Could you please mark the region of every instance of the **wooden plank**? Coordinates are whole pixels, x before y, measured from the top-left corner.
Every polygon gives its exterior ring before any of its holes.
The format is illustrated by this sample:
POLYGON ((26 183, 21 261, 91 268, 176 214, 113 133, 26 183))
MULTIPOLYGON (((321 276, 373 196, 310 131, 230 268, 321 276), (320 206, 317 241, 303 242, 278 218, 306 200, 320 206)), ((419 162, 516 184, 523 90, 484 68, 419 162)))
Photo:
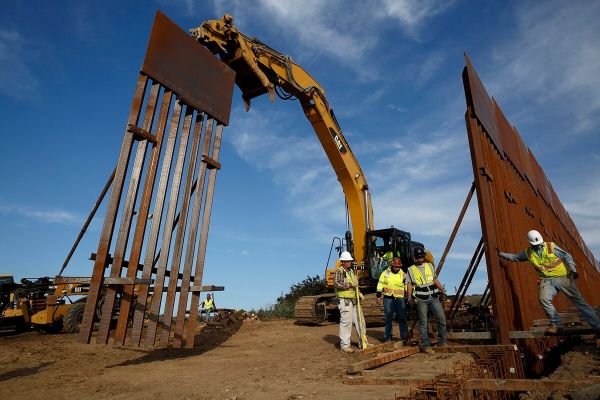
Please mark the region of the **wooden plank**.
MULTIPOLYGON (((392 342, 384 342, 386 343, 379 344, 372 347, 369 347, 365 349, 361 349, 357 351, 357 354, 362 355, 366 355, 376 353, 387 349, 391 349, 395 347, 394 343, 392 342)), ((296 313, 297 316, 301 316, 305 313, 296 313)), ((313 315, 315 314, 314 313, 308 313, 306 314, 313 315)))
MULTIPOLYGON (((202 283, 203 274, 210 221, 217 169, 211 169, 208 176, 207 189, 200 231, 200 236, 195 269, 195 283, 202 283)), ((190 306, 190 316, 185 335, 185 346, 192 349, 194 342, 196 321, 200 297, 198 293, 193 293, 190 306)), ((220 151, 222 136, 223 125, 217 124, 211 157, 218 162, 220 151)))
POLYGON ((393 361, 410 356, 419 352, 418 346, 400 349, 389 353, 379 353, 376 357, 366 360, 357 362, 349 365, 347 371, 351 374, 356 373, 365 369, 374 368, 393 361))
POLYGON ((447 339, 462 340, 490 340, 495 338, 495 335, 491 332, 447 332, 447 339))
POLYGON ((386 377, 373 377, 357 375, 348 375, 343 378, 343 384, 354 385, 395 385, 408 386, 414 389, 423 385, 431 384, 433 379, 408 378, 386 377))
POLYGON ((538 338, 548 336, 567 336, 590 335, 596 333, 594 329, 590 327, 567 327, 565 328, 560 328, 558 333, 554 334, 550 333, 544 328, 535 330, 523 331, 513 331, 509 332, 510 339, 517 339, 538 338))
MULTIPOLYGON (((173 96, 171 92, 165 89, 163 92, 163 97, 156 127, 156 144, 151 148, 143 191, 138 211, 138 222, 136 226, 130 252, 131 265, 125 260, 123 260, 123 267, 128 269, 126 275, 129 278, 135 278, 137 274, 138 270, 143 271, 143 266, 139 265, 144 238, 146 231, 150 205, 155 184, 157 170, 163 143, 164 133, 166 129, 169 111, 173 96)), ((125 344, 125 338, 129 323, 130 309, 132 305, 134 289, 133 287, 124 287, 120 307, 120 313, 115 332, 113 344, 117 346, 121 346, 125 344)), ((146 279, 150 279, 149 275, 146 279)), ((143 291, 147 291, 146 287, 143 291)))
MULTIPOLYGON (((130 132, 125 132, 120 152, 112 187, 107 206, 97 252, 98 256, 94 264, 92 275, 92 282, 90 286, 90 290, 87 297, 85 309, 78 339, 83 342, 89 343, 91 336, 96 310, 99 298, 100 290, 103 284, 104 272, 116 221, 120 201, 125 177, 128 167, 130 155, 133 143, 133 134, 130 132)), ((132 124, 137 125, 139 118, 148 79, 146 75, 140 74, 132 103, 128 120, 128 124, 132 124)))
POLYGON ((206 285, 204 286, 191 286, 189 290, 191 292, 207 292, 220 291, 224 291, 225 287, 224 286, 206 285))
POLYGON ((564 380, 542 379, 470 379, 465 381, 464 385, 464 389, 471 390, 515 391, 550 390, 570 391, 594 384, 600 383, 600 376, 589 376, 582 380, 564 380))
MULTIPOLYGON (((104 284, 111 285, 130 285, 141 284, 148 285, 152 283, 152 280, 148 279, 139 279, 124 277, 104 277, 104 284)), ((59 277, 54 280, 54 284, 83 284, 90 283, 93 279, 90 277, 59 277)))
POLYGON ((500 352, 509 351, 516 351, 518 350, 517 346, 513 344, 507 345, 459 345, 440 347, 434 347, 433 350, 437 353, 450 353, 465 352, 472 353, 487 352, 502 351, 500 352))

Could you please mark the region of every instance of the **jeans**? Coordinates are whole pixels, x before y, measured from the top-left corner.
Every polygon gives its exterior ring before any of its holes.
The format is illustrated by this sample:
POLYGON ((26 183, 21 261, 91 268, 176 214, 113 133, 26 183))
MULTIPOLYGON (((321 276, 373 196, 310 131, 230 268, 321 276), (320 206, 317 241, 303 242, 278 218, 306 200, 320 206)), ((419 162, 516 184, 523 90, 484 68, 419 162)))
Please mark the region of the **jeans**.
POLYGON ((428 310, 431 310, 435 316, 438 322, 438 335, 439 345, 445 345, 446 341, 446 320, 442 304, 437 298, 431 298, 427 300, 416 299, 416 303, 419 319, 419 330, 421 338, 421 347, 425 348, 430 346, 430 342, 427 330, 427 316, 428 310))
POLYGON ((204 313, 205 315, 205 322, 209 322, 210 318, 210 314, 213 310, 211 309, 207 310, 203 309, 201 312, 201 314, 204 313))
POLYGON ((359 340, 359 344, 361 341, 361 330, 366 333, 366 327, 363 318, 363 324, 359 329, 358 307, 351 301, 340 297, 340 301, 338 307, 340 314, 340 323, 339 328, 340 346, 341 348, 350 347, 351 341, 352 325, 354 324, 359 340))
POLYGON ((552 302, 552 300, 559 291, 563 292, 574 304, 580 312, 582 319, 590 324, 595 330, 600 330, 600 320, 593 309, 585 301, 579 291, 574 282, 566 276, 561 277, 547 278, 542 278, 540 282, 539 295, 539 300, 545 312, 548 316, 551 324, 558 327, 562 325, 560 318, 552 302))
POLYGON ((408 328, 406 318, 406 313, 405 298, 392 298, 384 297, 383 301, 385 317, 385 325, 384 342, 392 339, 392 325, 394 313, 396 316, 396 321, 398 322, 399 326, 401 340, 406 340, 408 337, 408 328))

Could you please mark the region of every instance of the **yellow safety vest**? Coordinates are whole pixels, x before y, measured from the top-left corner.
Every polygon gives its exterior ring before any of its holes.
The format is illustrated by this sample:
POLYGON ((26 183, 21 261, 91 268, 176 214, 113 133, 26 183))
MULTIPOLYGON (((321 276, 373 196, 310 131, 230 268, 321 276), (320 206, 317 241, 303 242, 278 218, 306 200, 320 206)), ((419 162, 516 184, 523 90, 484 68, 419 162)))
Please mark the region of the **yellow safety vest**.
POLYGON ((213 305, 214 303, 212 298, 210 299, 206 299, 204 302, 204 308, 205 310, 209 310, 213 309, 213 305))
POLYGON ((424 263, 425 277, 416 265, 412 265, 410 268, 411 274, 415 280, 414 284, 417 286, 426 286, 431 285, 434 281, 434 273, 433 266, 429 263, 424 263))
POLYGON ((398 273, 393 273, 389 267, 381 274, 378 283, 377 288, 377 292, 383 292, 384 295, 388 296, 392 296, 396 298, 404 298, 405 289, 405 285, 404 281, 405 275, 401 269, 398 273))
MULTIPOLYGON (((336 297, 343 298, 352 299, 356 299, 356 289, 353 288, 344 290, 335 288, 336 297)), ((342 267, 337 268, 345 273, 345 278, 346 282, 355 286, 358 287, 358 280, 353 271, 349 271, 342 267)))
POLYGON ((567 275, 567 268, 561 259, 554 254, 555 242, 544 242, 541 257, 539 256, 537 251, 531 247, 527 249, 527 255, 530 262, 535 268, 539 276, 544 277, 561 277, 567 275))

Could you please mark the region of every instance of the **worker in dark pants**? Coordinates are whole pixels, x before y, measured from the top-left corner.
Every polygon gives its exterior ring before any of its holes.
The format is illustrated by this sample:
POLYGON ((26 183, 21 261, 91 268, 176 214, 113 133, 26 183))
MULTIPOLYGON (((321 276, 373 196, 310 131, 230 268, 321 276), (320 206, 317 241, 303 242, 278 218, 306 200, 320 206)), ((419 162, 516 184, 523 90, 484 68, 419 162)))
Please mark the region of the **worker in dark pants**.
POLYGON ((527 238, 531 246, 517 254, 507 253, 499 251, 498 253, 501 258, 511 261, 529 261, 535 268, 540 279, 539 292, 539 300, 550 321, 549 333, 556 334, 562 325, 560 318, 552 302, 553 298, 559 291, 564 293, 574 304, 580 312, 582 319, 587 322, 596 330, 597 334, 600 333, 600 320, 593 309, 586 303, 574 282, 580 276, 576 270, 574 261, 571 255, 559 247, 553 242, 544 242, 541 234, 537 230, 532 230, 527 233, 527 238))
POLYGON ((422 351, 430 354, 436 353, 430 348, 430 342, 427 329, 427 314, 430 309, 435 316, 438 322, 438 346, 446 346, 446 320, 442 304, 439 298, 444 292, 444 288, 436 277, 434 267, 431 263, 425 262, 425 251, 421 248, 414 249, 414 256, 415 264, 408 268, 407 273, 407 286, 408 298, 416 302, 419 319, 419 330, 421 338, 421 347, 422 351))
POLYGON ((402 263, 400 258, 394 256, 390 263, 390 267, 381 273, 377 287, 377 304, 384 304, 385 323, 384 342, 392 341, 392 325, 394 314, 399 325, 400 339, 405 342, 408 338, 408 328, 406 318, 405 287, 405 274, 401 269, 402 263), (383 301, 381 298, 383 293, 383 301))

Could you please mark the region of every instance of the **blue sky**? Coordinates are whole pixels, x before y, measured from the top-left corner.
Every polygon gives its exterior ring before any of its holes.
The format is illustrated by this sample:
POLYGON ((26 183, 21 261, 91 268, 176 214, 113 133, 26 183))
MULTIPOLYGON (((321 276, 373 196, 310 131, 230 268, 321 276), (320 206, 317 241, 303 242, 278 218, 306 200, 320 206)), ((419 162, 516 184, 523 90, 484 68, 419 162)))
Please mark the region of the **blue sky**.
MULTIPOLYGON (((106 180, 115 165, 139 68, 143 59, 155 11, 159 8, 185 30, 229 12, 240 30, 289 55, 323 85, 347 139, 360 162, 372 190, 376 228, 393 226, 412 232, 413 238, 426 244, 439 259, 470 186, 472 175, 464 118, 465 104, 461 76, 466 50, 490 94, 494 96, 535 155, 595 256, 600 257, 600 35, 600 3, 592 1, 437 1, 433 0, 301 1, 66 1, 55 3, 16 0, 4 3, 0 17, 0 247, 1 272, 19 277, 55 276, 106 180)), ((307 275, 323 274, 332 237, 345 232, 343 191, 298 103, 254 98, 250 112, 245 113, 236 89, 230 127, 225 128, 208 247, 204 283, 226 286, 226 292, 216 294, 218 306, 249 309, 265 306, 307 275)), ((459 282, 482 233, 474 200, 440 278, 452 294, 459 282)), ((90 253, 96 251, 103 216, 102 208, 64 274, 71 276, 91 275, 90 253)), ((479 272, 471 288, 480 293, 487 283, 485 273, 479 272)))

